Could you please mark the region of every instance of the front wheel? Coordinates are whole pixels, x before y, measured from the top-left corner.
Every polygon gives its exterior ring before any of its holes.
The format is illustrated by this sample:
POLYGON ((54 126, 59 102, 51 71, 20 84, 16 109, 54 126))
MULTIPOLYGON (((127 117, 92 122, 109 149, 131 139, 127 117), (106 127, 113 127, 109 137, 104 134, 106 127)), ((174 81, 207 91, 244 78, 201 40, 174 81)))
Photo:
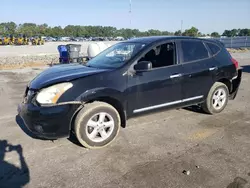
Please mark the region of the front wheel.
POLYGON ((83 109, 79 112, 75 120, 75 125, 74 127, 76 136, 78 140, 84 147, 92 149, 104 147, 111 143, 115 138, 118 134, 121 124, 120 116, 116 109, 112 106, 106 103, 102 102, 94 102, 85 105, 83 109))
POLYGON ((216 82, 211 88, 209 92, 206 100, 201 106, 202 108, 206 113, 213 114, 219 113, 224 110, 228 102, 229 94, 228 87, 224 84, 220 82, 216 82))

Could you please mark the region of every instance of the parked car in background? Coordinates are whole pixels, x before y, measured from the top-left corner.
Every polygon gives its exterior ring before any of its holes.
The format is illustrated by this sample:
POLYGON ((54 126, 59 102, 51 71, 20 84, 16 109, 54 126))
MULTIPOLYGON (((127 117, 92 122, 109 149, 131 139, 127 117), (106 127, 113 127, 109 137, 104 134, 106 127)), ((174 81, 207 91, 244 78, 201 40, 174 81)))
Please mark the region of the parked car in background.
POLYGON ((56 40, 56 38, 50 37, 46 37, 44 40, 47 42, 55 42, 56 40))
POLYGON ((87 148, 99 148, 109 145, 116 137, 121 127, 126 127, 126 120, 135 115, 160 109, 171 109, 194 105, 198 105, 209 114, 216 114, 222 112, 227 105, 229 99, 235 99, 241 80, 242 72, 237 62, 228 52, 220 42, 209 39, 202 39, 186 37, 160 37, 143 37, 117 43, 97 55, 85 64, 75 64, 61 65, 49 68, 33 79, 26 88, 23 101, 18 108, 19 113, 28 128, 38 137, 52 139, 69 136, 71 132, 75 134, 80 143, 87 148))
POLYGON ((118 36, 119 37, 115 37, 114 40, 119 41, 123 41, 124 39, 124 37, 118 36))

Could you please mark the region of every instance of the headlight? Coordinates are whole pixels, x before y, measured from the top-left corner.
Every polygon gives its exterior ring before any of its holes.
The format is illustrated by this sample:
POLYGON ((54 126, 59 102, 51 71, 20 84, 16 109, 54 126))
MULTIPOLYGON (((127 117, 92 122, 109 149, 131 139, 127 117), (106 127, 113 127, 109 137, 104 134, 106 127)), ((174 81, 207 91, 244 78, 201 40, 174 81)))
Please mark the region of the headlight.
POLYGON ((41 90, 38 94, 36 98, 37 102, 41 104, 56 104, 59 98, 62 94, 73 86, 73 84, 71 83, 60 83, 62 84, 57 84, 41 90))

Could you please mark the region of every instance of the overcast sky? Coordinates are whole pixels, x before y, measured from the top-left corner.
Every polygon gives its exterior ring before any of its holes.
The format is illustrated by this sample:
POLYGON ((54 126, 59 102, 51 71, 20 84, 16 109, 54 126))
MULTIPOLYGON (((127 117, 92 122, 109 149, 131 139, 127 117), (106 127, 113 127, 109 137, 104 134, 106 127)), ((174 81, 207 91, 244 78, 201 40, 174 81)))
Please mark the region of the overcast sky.
POLYGON ((210 33, 214 31, 222 32, 226 29, 241 28, 250 28, 250 0, 132 0, 132 13, 131 18, 132 22, 130 26, 129 5, 129 0, 44 0, 40 1, 32 0, 1 0, 0 22, 13 21, 17 23, 31 22, 39 24, 46 23, 52 26, 57 26, 59 25, 63 27, 70 24, 75 25, 93 25, 114 26, 118 28, 136 28, 142 30, 146 30, 151 28, 160 30, 175 31, 181 28, 181 20, 183 20, 183 30, 192 26, 196 27, 203 33, 210 33))

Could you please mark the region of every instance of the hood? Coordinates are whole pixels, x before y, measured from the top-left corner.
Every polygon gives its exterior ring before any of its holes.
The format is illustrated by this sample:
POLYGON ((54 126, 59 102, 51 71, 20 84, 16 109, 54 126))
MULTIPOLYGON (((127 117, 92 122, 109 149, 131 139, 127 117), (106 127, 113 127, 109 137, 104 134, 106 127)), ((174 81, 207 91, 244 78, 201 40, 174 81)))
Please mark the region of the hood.
POLYGON ((109 70, 105 69, 99 69, 91 67, 89 67, 76 63, 77 64, 72 64, 56 65, 52 67, 45 70, 35 77, 29 84, 29 88, 36 89, 40 89, 47 86, 61 82, 66 82, 75 79, 102 72, 107 71, 109 70))

